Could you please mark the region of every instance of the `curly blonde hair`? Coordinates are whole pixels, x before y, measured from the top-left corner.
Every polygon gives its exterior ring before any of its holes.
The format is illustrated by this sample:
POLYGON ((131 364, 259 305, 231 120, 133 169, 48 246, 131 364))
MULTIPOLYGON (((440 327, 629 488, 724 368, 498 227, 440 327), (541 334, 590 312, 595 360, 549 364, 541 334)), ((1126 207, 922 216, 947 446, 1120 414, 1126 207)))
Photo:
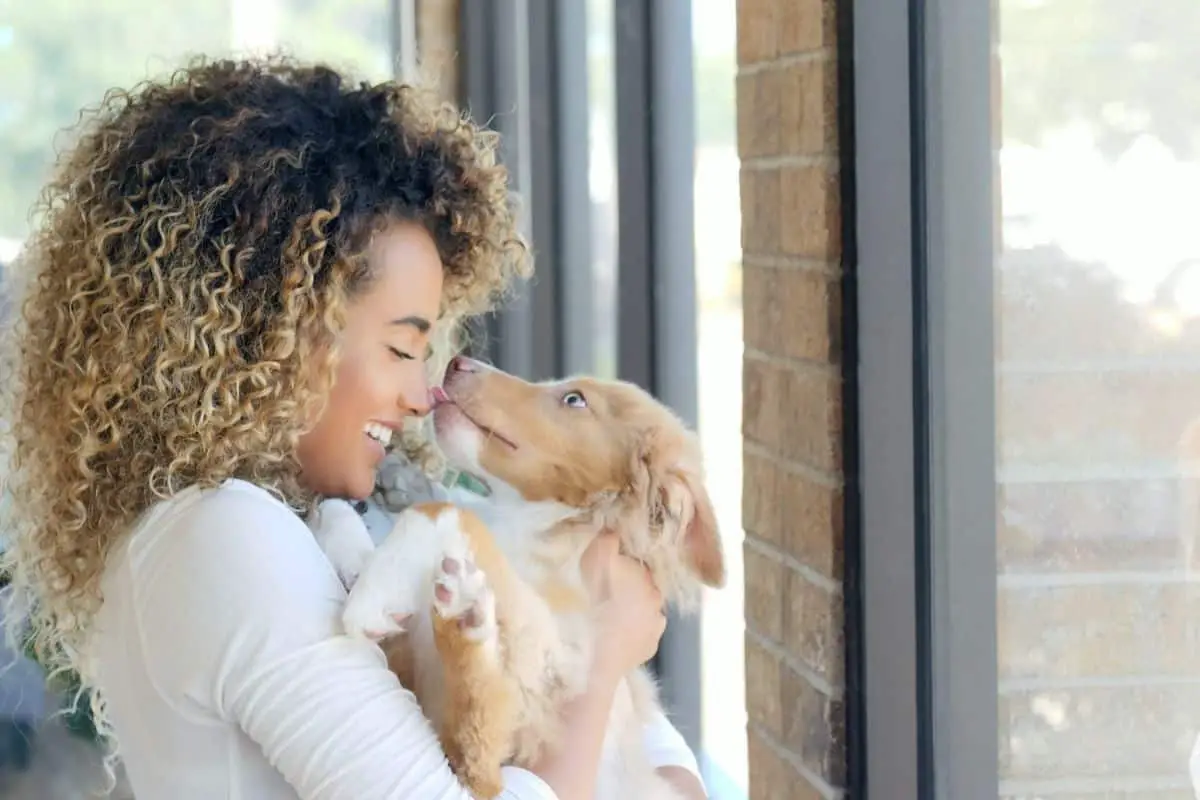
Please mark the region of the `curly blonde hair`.
POLYGON ((272 59, 197 61, 166 79, 111 93, 82 119, 75 147, 63 156, 37 207, 40 223, 22 258, 26 295, 12 338, 16 380, 5 386, 12 439, 8 479, 12 512, 3 560, 24 618, 16 620, 51 673, 76 671, 90 688, 86 637, 101 600, 100 581, 108 552, 143 510, 190 485, 213 486, 234 477, 255 482, 301 511, 314 500, 297 481, 296 444, 306 422, 315 419, 328 392, 337 356, 336 338, 347 302, 372 278, 364 254, 372 233, 394 220, 418 222, 432 234, 445 264, 442 344, 453 347, 458 320, 490 309, 515 278, 531 269, 493 133, 480 128, 423 89, 394 83, 353 84, 331 68, 272 59))

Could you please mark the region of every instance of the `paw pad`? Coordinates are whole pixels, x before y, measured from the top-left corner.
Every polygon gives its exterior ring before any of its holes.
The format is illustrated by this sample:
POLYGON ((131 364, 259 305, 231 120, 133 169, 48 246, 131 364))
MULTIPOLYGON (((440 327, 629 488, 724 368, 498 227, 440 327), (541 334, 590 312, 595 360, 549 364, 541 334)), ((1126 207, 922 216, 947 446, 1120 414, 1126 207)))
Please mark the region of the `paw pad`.
POLYGON ((484 636, 495 626, 494 596, 483 573, 469 556, 458 557, 449 555, 444 557, 435 576, 434 605, 436 612, 444 619, 457 621, 460 627, 469 632, 484 636))

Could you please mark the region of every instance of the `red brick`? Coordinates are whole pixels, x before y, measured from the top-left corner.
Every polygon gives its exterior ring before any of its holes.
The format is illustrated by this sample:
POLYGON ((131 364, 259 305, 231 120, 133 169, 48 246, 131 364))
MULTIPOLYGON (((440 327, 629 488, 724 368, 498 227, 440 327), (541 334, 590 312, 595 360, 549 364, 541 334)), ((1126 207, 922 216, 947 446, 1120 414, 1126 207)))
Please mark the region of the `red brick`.
POLYGON ((802 774, 786 760, 780 757, 772 746, 767 743, 760 731, 750 730, 748 738, 748 762, 750 777, 749 796, 751 800, 824 800, 823 796, 811 786, 802 774))
POLYGON ((1167 780, 1185 776, 1189 754, 1196 737, 1196 709, 1200 708, 1200 685, 1192 682, 1154 685, 1068 686, 1052 689, 1040 688, 1029 691, 1003 691, 1000 698, 999 719, 1001 749, 1007 762, 1004 779, 1015 781, 1039 780, 1091 782, 1101 785, 1132 776, 1167 780), (1026 744, 1036 740, 1037 747, 1026 744))
POLYGON ((769 459, 754 453, 747 453, 744 458, 743 523, 746 530, 777 548, 782 549, 801 563, 818 573, 836 580, 841 578, 844 553, 843 546, 843 493, 841 488, 822 484, 808 477, 790 472, 769 459))
POLYGON ((844 678, 842 594, 826 583, 841 581, 844 560, 841 379, 842 315, 837 83, 835 0, 738 0, 738 149, 741 159, 744 339, 746 347, 743 377, 744 482, 746 665, 751 800, 817 800, 826 786, 845 786, 845 716, 840 694, 844 678))
POLYGON ((844 705, 840 699, 830 697, 816 688, 805 678, 785 666, 781 671, 783 706, 783 718, 785 730, 784 744, 789 752, 797 756, 802 764, 829 784, 836 786, 844 784, 845 718, 844 705))
POLYGON ((748 354, 744 363, 743 411, 745 436, 785 459, 799 462, 824 473, 839 474, 841 469, 841 415, 840 376, 828 368, 800 367, 761 360, 748 354))
POLYGON ((786 254, 834 262, 840 258, 840 223, 839 194, 836 170, 824 164, 788 167, 779 174, 780 192, 780 250, 786 254))
POLYGON ((786 573, 786 597, 783 614, 784 638, 786 649, 799 661, 834 687, 842 684, 844 655, 843 597, 813 583, 798 571, 788 569, 786 573))
POLYGON ((755 575, 755 579, 745 585, 745 606, 746 626, 776 642, 782 642, 785 636, 784 621, 784 611, 789 569, 781 563, 762 553, 748 543, 744 547, 744 568, 747 574, 755 575))
POLYGON ((781 248, 780 224, 783 218, 780 211, 781 195, 781 175, 777 170, 756 168, 744 165, 741 170, 742 240, 744 256, 777 254, 781 248))
POLYGON ((739 75, 737 79, 737 112, 739 157, 743 160, 777 155, 780 151, 781 137, 785 135, 785 127, 782 121, 779 84, 781 77, 781 71, 768 69, 739 75))
POLYGON ((743 523, 746 530, 785 552, 812 570, 835 580, 842 577, 842 493, 839 487, 828 486, 804 476, 791 473, 769 459, 746 452, 743 473, 743 523))
POLYGON ((840 358, 841 293, 839 279, 826 273, 810 269, 767 267, 748 262, 743 264, 743 292, 744 338, 747 347, 792 358, 832 363, 840 358))
POLYGON ((778 55, 778 31, 776 18, 784 4, 779 0, 737 0, 737 54, 738 64, 743 66, 771 60, 778 55))
POLYGON ((777 50, 781 56, 833 47, 836 39, 836 0, 784 0, 777 3, 776 18, 777 28, 775 36, 777 50))
POLYGON ((748 636, 745 641, 746 697, 747 716, 751 724, 761 726, 778 739, 782 739, 784 728, 782 681, 782 672, 785 668, 777 657, 763 648, 748 636))
POLYGON ((1181 680, 1194 676, 1200 660, 1200 584, 1103 584, 1049 587, 1001 587, 998 598, 998 641, 1001 678, 1034 677, 1068 679, 1091 678, 1135 678, 1140 675, 1175 676, 1181 680))
MULTIPOLYGON (((837 103, 836 64, 830 55, 789 64, 778 71, 778 92, 772 97, 781 126, 779 152, 784 155, 804 155, 827 154, 837 151, 837 103)), ((768 104, 764 98, 759 98, 756 104, 760 107, 768 104)))

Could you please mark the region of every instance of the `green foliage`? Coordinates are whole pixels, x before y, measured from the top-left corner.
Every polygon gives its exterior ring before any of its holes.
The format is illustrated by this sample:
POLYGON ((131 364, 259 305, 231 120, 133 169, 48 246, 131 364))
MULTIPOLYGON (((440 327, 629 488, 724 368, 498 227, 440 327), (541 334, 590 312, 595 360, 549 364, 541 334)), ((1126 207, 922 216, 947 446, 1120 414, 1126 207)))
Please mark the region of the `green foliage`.
MULTIPOLYGON (((235 26, 231 8, 260 9, 270 5, 256 0, 227 0, 215 3, 191 2, 178 4, 141 0, 109 0, 85 4, 74 0, 42 0, 6 4, 6 14, 0 18, 0 179, 0 237, 19 239, 28 231, 28 213, 64 141, 61 132, 76 122, 80 109, 96 105, 111 87, 128 87, 145 78, 166 73, 196 54, 223 56, 233 51, 235 26)), ((276 28, 278 46, 305 57, 325 59, 375 78, 391 73, 386 1, 376 0, 279 0, 280 12, 276 28)), ((254 33, 256 25, 244 26, 254 33)))
MULTIPOLYGON (((50 690, 74 704, 62 716, 63 723, 67 730, 77 736, 93 742, 99 737, 93 721, 87 693, 80 694, 81 683, 78 675, 74 673, 66 673, 58 676, 48 683, 50 690)), ((40 666, 44 667, 33 645, 32 636, 25 640, 22 650, 24 656, 40 666)), ((7 588, 11 581, 10 576, 4 571, 0 571, 0 590, 7 588)))
POLYGON ((1120 153, 1139 135, 1149 132, 1182 157, 1193 154, 1200 142, 1196 135, 1200 116, 1200 59, 1194 47, 1200 36, 1200 3, 1195 0, 1003 0, 999 4, 1004 131, 1006 139, 1036 145, 1046 132, 1080 122, 1091 128, 1100 146, 1109 153, 1120 153))
MULTIPOLYGON (((72 704, 63 714, 61 718, 66 729, 73 734, 82 738, 93 741, 97 740, 98 735, 92 715, 89 696, 86 692, 80 693, 81 683, 78 675, 74 673, 65 673, 48 682, 50 689, 58 696, 72 704)), ((24 650, 24 656, 41 665, 31 641, 27 641, 24 650)))
MULTIPOLYGON (((28 213, 55 160, 56 152, 69 142, 63 132, 77 122, 81 108, 94 107, 111 87, 128 87, 144 78, 165 74, 196 54, 223 55, 233 52, 240 29, 258 34, 264 25, 236 21, 235 8, 255 12, 277 5, 280 13, 275 22, 276 45, 304 57, 319 58, 376 79, 391 74, 388 4, 385 0, 225 0, 215 3, 191 2, 175 4, 144 0, 109 0, 85 4, 72 0, 41 0, 27 3, 9 3, 0 22, 0 206, 0 238, 22 239, 29 228, 28 213)), ((734 61, 731 54, 696 57, 696 137, 699 144, 732 144, 735 130, 734 61)), ((593 57, 591 94, 594 110, 612 109, 611 57, 593 57)), ((611 11, 596 13, 602 5, 593 1, 592 22, 611 27, 611 11)))

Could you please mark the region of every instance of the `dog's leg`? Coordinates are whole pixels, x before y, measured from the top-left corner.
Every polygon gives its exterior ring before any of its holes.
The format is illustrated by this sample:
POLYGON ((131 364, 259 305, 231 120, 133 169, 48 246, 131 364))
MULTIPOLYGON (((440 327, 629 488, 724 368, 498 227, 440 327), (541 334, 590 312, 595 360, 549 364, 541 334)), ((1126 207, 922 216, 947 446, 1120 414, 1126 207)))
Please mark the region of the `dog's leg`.
POLYGON ((308 523, 319 546, 334 567, 347 590, 352 587, 375 551, 375 545, 361 516, 348 502, 338 499, 332 499, 321 502, 308 523))
MULTIPOLYGON (((500 792, 500 771, 513 742, 517 693, 503 661, 503 626, 501 609, 522 585, 481 520, 472 513, 443 504, 421 504, 400 513, 393 530, 380 545, 351 590, 342 618, 347 633, 379 640, 404 631, 406 619, 430 617, 443 679, 439 698, 421 696, 421 675, 410 675, 408 683, 437 728, 443 748, 457 776, 478 797, 492 797, 500 792)), ((425 659, 418 655, 406 665, 416 667, 425 659)), ((389 658, 406 654, 389 646, 389 658)), ((405 665, 406 659, 397 658, 395 668, 405 665)))
MULTIPOLYGON (((438 699, 417 697, 437 727, 443 747, 457 775, 478 797, 491 797, 500 791, 500 766, 509 760, 516 734, 520 686, 539 686, 546 678, 547 657, 539 653, 523 653, 524 670, 516 674, 508 640, 511 628, 531 625, 535 621, 518 618, 531 608, 535 593, 519 579, 481 519, 467 511, 438 503, 413 506, 398 516, 396 527, 380 545, 350 593, 342 620, 348 633, 380 639, 405 630, 405 619, 430 617, 443 680, 438 699)), ((542 630, 555 627, 548 611, 536 616, 542 630)), ((420 693, 422 680, 417 674, 410 687, 420 693)))
POLYGON ((440 735, 445 752, 454 771, 474 795, 483 798, 495 797, 502 789, 500 768, 510 754, 516 719, 517 694, 511 678, 506 674, 501 656, 501 644, 496 612, 496 597, 483 570, 477 565, 464 539, 450 544, 438 569, 435 586, 433 624, 435 642, 442 661, 445 697, 440 735))

